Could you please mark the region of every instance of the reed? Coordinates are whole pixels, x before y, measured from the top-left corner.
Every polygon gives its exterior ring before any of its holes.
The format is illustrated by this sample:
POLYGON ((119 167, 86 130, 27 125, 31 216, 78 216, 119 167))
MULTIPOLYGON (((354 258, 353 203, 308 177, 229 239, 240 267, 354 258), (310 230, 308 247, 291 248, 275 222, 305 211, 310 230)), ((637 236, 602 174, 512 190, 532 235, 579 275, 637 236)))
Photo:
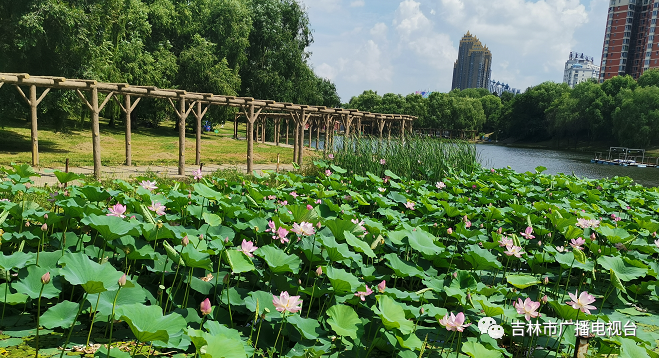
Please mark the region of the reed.
POLYGON ((471 173, 479 166, 478 157, 475 145, 465 141, 451 140, 421 136, 415 136, 404 139, 382 139, 369 137, 361 138, 345 138, 337 143, 332 153, 334 156, 333 163, 355 174, 363 175, 369 172, 381 177, 385 177, 385 171, 389 170, 399 176, 410 179, 432 181, 440 181, 450 170, 471 173))

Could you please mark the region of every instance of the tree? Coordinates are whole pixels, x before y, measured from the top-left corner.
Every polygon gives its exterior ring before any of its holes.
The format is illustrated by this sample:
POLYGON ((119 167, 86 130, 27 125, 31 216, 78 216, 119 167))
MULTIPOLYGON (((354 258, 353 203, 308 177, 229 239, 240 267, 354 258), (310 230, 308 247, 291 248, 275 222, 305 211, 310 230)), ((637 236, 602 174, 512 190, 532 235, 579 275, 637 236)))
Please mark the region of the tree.
POLYGON ((375 109, 381 105, 382 101, 382 97, 375 92, 377 91, 367 90, 361 94, 357 96, 351 98, 350 102, 348 103, 348 107, 353 109, 357 109, 361 111, 371 112, 375 112, 375 109))
POLYGON ((659 87, 659 69, 655 68, 651 68, 653 69, 646 70, 639 78, 637 82, 638 86, 642 87, 655 86, 659 87))
POLYGON ((626 89, 634 90, 637 85, 636 81, 629 75, 623 76, 615 76, 611 78, 604 81, 601 85, 603 91, 610 97, 615 98, 621 90, 626 89))
POLYGON ((656 139, 659 134, 659 88, 653 86, 648 87, 639 87, 634 90, 628 89, 624 89, 618 94, 621 104, 613 113, 613 131, 620 145, 632 147, 643 148, 647 146, 656 139))
POLYGON ((499 130, 499 120, 501 115, 501 111, 503 106, 500 98, 491 94, 480 97, 480 100, 485 116, 484 131, 488 132, 493 131, 499 130))

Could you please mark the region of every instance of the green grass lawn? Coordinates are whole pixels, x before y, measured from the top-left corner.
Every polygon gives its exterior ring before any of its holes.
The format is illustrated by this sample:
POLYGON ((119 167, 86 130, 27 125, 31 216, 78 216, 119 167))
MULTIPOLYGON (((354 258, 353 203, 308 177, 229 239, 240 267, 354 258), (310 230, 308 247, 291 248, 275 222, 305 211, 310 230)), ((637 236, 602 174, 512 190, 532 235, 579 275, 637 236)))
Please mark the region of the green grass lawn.
MULTIPOLYGON (((63 166, 68 157, 71 166, 93 166, 91 129, 89 121, 75 127, 76 122, 71 121, 65 125, 65 131, 56 131, 53 126, 40 124, 39 133, 39 164, 44 167, 63 166)), ((141 128, 132 130, 132 165, 178 165, 178 131, 174 131, 174 122, 167 121, 154 128, 141 128)), ((223 128, 217 127, 219 133, 209 132, 202 134, 201 151, 202 162, 217 164, 246 164, 246 140, 233 140, 233 123, 226 123, 223 128)), ((15 163, 31 163, 30 122, 23 120, 3 119, 0 133, 0 165, 15 163)), ((101 118, 101 149, 102 165, 107 166, 123 165, 125 159, 125 134, 121 121, 115 128, 109 127, 109 119, 101 118)), ((292 161, 292 149, 256 143, 254 149, 254 164, 276 163, 278 153, 283 164, 292 161)), ((195 133, 189 130, 186 136, 186 163, 192 164, 195 160, 195 133)), ((241 125, 239 134, 244 138, 244 125, 241 125)))

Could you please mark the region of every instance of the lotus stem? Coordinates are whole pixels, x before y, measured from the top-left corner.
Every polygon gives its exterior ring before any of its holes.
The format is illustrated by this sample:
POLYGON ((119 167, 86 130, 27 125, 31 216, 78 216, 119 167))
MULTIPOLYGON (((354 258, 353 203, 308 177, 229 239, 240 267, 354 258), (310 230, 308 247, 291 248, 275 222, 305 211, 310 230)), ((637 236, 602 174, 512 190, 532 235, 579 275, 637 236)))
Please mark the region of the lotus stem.
POLYGON ((62 351, 60 355, 60 358, 62 358, 66 349, 66 347, 70 341, 70 339, 73 329, 78 318, 83 308, 85 302, 88 295, 88 293, 85 293, 81 302, 80 302, 78 311, 75 317, 68 334, 65 343, 62 347, 62 351))
POLYGON ((37 307, 37 311, 36 324, 37 322, 36 329, 35 347, 36 346, 35 358, 38 358, 39 348, 39 333, 40 319, 41 297, 46 283, 42 283, 42 286, 40 290, 37 307))

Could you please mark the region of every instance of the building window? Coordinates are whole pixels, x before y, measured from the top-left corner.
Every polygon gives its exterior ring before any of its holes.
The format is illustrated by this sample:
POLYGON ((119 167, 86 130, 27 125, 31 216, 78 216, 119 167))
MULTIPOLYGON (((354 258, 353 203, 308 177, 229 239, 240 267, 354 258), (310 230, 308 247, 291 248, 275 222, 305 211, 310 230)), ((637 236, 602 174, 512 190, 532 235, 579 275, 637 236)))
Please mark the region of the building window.
POLYGON ((626 31, 631 31, 632 29, 632 25, 626 25, 625 28, 626 31))
POLYGON ((650 35, 648 38, 649 41, 653 41, 654 39, 654 35, 650 35))
POLYGON ((645 60, 644 64, 647 65, 649 65, 650 60, 648 59, 649 60, 645 60))
POLYGON ((658 19, 655 18, 651 20, 651 24, 656 24, 656 20, 658 19))

